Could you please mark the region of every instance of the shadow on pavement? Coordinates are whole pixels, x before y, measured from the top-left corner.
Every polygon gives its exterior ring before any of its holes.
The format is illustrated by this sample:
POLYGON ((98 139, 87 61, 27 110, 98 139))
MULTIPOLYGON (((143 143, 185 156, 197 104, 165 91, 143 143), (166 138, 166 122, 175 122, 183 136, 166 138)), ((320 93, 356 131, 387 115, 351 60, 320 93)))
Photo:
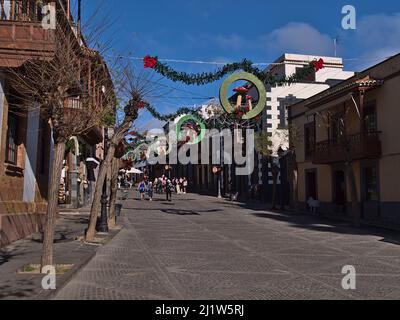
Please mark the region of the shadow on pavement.
POLYGON ((0 285, 0 299, 15 299, 28 298, 32 298, 32 294, 34 290, 31 288, 36 284, 31 280, 18 280, 17 283, 18 281, 17 287, 14 282, 9 285, 8 284, 0 285))
POLYGON ((275 212, 277 213, 266 213, 252 213, 252 215, 260 218, 264 218, 288 223, 291 227, 304 229, 313 231, 322 232, 343 234, 364 235, 371 235, 385 238, 381 241, 389 242, 400 245, 400 238, 399 234, 393 231, 366 226, 357 229, 347 222, 334 222, 328 217, 319 217, 304 215, 275 212))

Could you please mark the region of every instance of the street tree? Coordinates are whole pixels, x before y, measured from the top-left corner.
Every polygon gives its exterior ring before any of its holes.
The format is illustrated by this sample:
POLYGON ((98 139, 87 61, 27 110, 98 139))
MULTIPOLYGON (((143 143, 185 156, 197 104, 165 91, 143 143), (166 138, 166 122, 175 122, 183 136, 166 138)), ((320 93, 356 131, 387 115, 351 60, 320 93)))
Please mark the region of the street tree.
MULTIPOLYGON (((115 83, 121 96, 121 100, 128 100, 123 107, 116 111, 120 116, 122 113, 122 120, 115 122, 114 132, 106 148, 106 157, 101 163, 94 193, 93 202, 91 208, 89 223, 85 238, 88 242, 93 241, 95 237, 97 220, 101 209, 101 199, 103 187, 107 174, 110 170, 113 162, 115 158, 118 158, 116 151, 118 147, 132 128, 136 119, 138 118, 139 110, 143 109, 150 104, 145 99, 155 93, 159 88, 158 83, 153 82, 147 73, 141 72, 137 72, 130 63, 119 65, 118 79, 115 83)), ((115 184, 116 180, 113 178, 111 183, 115 184)), ((115 178, 115 170, 113 170, 115 178)))
POLYGON ((19 109, 28 111, 34 109, 51 127, 54 146, 51 168, 47 210, 43 236, 43 247, 41 261, 42 266, 53 265, 53 253, 54 229, 58 207, 58 195, 66 143, 74 136, 86 133, 93 128, 109 125, 109 120, 115 109, 115 95, 108 67, 99 52, 88 47, 83 36, 76 31, 69 21, 59 21, 54 32, 54 51, 51 57, 27 60, 20 68, 9 68, 10 85, 13 90, 19 109))

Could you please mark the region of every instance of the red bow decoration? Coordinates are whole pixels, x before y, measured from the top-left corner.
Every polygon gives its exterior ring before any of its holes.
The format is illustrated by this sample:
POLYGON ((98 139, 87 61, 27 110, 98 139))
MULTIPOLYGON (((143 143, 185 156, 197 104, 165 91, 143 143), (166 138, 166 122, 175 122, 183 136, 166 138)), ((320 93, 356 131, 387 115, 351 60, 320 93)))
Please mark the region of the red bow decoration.
POLYGON ((250 95, 247 95, 246 98, 247 100, 251 100, 254 98, 250 95))
POLYGON ((138 108, 140 109, 144 109, 145 107, 145 102, 141 101, 138 103, 138 108))
POLYGON ((158 58, 156 57, 151 57, 148 55, 146 56, 145 56, 143 60, 144 64, 144 68, 154 68, 155 66, 158 62, 158 58))
POLYGON ((136 136, 137 134, 137 132, 136 131, 132 131, 132 132, 127 133, 132 136, 136 136))
POLYGON ((317 61, 313 61, 312 64, 314 68, 315 72, 317 72, 325 67, 324 64, 324 60, 322 58, 317 61))

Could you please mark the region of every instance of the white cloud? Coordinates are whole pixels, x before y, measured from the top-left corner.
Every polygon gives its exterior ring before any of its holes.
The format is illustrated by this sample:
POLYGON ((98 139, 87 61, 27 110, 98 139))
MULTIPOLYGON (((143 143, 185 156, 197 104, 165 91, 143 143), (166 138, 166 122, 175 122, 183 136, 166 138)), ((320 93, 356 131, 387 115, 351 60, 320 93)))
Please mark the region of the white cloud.
POLYGON ((357 23, 357 29, 351 32, 345 31, 342 32, 342 44, 346 57, 351 58, 357 58, 355 61, 347 63, 349 67, 358 70, 362 70, 374 65, 396 54, 400 53, 400 13, 394 13, 392 14, 377 14, 360 17, 357 23))
POLYGON ((383 14, 365 16, 359 20, 355 34, 356 44, 364 50, 364 56, 374 57, 383 59, 400 52, 400 13, 396 13, 391 15, 383 14))
POLYGON ((333 48, 333 41, 330 36, 322 33, 318 30, 307 23, 292 22, 284 26, 273 31, 265 36, 260 37, 264 47, 268 52, 279 55, 285 52, 306 54, 325 55, 332 54, 333 48))

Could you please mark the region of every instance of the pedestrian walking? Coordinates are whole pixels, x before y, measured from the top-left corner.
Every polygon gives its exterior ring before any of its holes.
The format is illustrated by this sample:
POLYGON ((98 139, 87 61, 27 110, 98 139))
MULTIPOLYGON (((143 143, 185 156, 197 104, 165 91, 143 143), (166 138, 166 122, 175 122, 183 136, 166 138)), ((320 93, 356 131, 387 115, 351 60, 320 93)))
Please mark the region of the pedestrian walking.
POLYGON ((177 194, 181 194, 181 188, 180 179, 176 179, 175 183, 176 185, 176 192, 177 194))
POLYGON ((184 178, 183 181, 183 193, 186 194, 187 192, 187 190, 188 182, 186 178, 184 178))
POLYGON ((147 188, 147 192, 149 199, 149 201, 153 201, 153 197, 154 193, 153 183, 150 181, 148 184, 147 188))
POLYGON ((138 190, 140 194, 140 197, 142 201, 145 200, 146 186, 146 184, 144 180, 143 180, 139 183, 138 190))
POLYGON ((166 183, 166 200, 170 202, 172 201, 172 193, 174 189, 173 182, 172 184, 171 180, 168 180, 166 183))

